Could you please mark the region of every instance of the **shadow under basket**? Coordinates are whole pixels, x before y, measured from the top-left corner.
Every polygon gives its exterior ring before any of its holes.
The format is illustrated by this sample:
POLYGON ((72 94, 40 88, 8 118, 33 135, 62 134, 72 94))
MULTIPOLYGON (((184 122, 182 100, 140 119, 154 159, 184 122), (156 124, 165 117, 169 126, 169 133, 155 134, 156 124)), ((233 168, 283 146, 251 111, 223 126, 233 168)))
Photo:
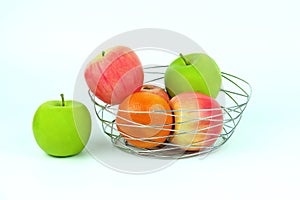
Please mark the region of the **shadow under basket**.
MULTIPOLYGON (((206 134, 214 135, 213 142, 209 141, 212 137, 206 137, 210 139, 205 139, 194 145, 199 149, 199 145, 202 149, 195 151, 190 151, 193 146, 183 146, 169 142, 172 137, 172 130, 170 136, 159 136, 148 138, 142 138, 132 137, 123 133, 122 134, 117 130, 116 120, 118 109, 118 105, 110 105, 104 103, 95 97, 93 93, 89 91, 90 97, 94 105, 94 109, 104 133, 110 138, 113 145, 122 150, 129 153, 141 156, 169 159, 176 159, 204 155, 214 151, 227 142, 234 132, 242 117, 242 115, 251 97, 251 87, 249 83, 239 77, 226 73, 222 72, 222 87, 216 99, 221 107, 224 121, 220 122, 224 128, 220 134, 208 133, 200 130, 186 131, 179 134, 191 134, 195 136, 200 133, 203 137, 206 134), (150 149, 136 147, 127 142, 128 139, 132 140, 152 142, 153 143, 158 143, 157 146, 150 149), (162 137, 166 137, 166 141, 159 143, 152 140, 154 139, 161 138, 162 137), (126 135, 127 140, 122 136, 126 135), (184 150, 188 148, 189 151, 184 150)), ((164 88, 164 75, 165 71, 168 66, 150 66, 144 67, 145 79, 144 84, 153 84, 164 88)), ((155 128, 155 127, 133 122, 131 126, 143 128, 155 128)), ((202 110, 192 110, 189 112, 205 112, 202 110)), ((208 120, 205 118, 196 118, 195 120, 208 120)))

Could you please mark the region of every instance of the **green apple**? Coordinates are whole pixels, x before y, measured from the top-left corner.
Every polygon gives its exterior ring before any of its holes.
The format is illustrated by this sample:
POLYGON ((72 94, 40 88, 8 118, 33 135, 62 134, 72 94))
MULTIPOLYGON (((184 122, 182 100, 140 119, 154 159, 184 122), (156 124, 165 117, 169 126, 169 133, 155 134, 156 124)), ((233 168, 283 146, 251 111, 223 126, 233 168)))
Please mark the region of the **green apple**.
POLYGON ((46 102, 39 106, 34 116, 32 126, 35 139, 40 148, 48 154, 53 156, 60 157, 64 157, 71 156, 75 155, 79 153, 83 150, 89 139, 91 131, 91 117, 89 112, 85 105, 77 101, 65 101, 62 93, 61 95, 62 101, 55 100, 46 102))
POLYGON ((184 92, 199 92, 205 94, 214 98, 216 98, 220 90, 221 86, 221 72, 218 66, 214 60, 206 54, 198 53, 194 53, 183 56, 182 54, 175 60, 170 64, 166 71, 165 76, 165 85, 168 92, 171 97, 184 92))

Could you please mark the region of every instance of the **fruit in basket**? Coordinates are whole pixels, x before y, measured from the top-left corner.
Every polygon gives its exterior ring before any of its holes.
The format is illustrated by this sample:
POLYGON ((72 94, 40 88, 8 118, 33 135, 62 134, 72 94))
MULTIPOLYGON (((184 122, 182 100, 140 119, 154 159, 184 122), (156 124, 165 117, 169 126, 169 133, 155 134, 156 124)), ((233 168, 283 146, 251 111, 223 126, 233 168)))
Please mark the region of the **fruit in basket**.
POLYGON ((54 156, 59 157, 63 157, 75 155, 81 152, 87 143, 89 139, 91 130, 91 117, 89 112, 85 105, 79 102, 75 101, 65 101, 62 94, 62 101, 55 100, 46 102, 39 106, 37 110, 34 115, 32 126, 35 139, 40 148, 48 154, 54 156))
POLYGON ((170 100, 168 95, 166 91, 160 87, 155 85, 147 84, 145 85, 143 85, 143 87, 141 89, 142 92, 148 92, 156 94, 162 97, 168 102, 170 101, 168 100, 170 100))
POLYGON ((183 150, 194 151, 205 150, 206 147, 209 147, 214 144, 217 139, 222 131, 223 123, 223 116, 221 108, 218 102, 214 99, 207 95, 196 92, 187 92, 174 96, 170 101, 170 105, 174 112, 174 121, 175 125, 173 135, 169 142, 182 146, 183 150))
POLYGON ((169 66, 166 71, 165 76, 165 85, 170 96, 172 97, 183 92, 191 92, 193 91, 202 93, 212 97, 216 98, 220 89, 221 85, 221 73, 219 68, 215 61, 210 57, 206 54, 198 53, 194 53, 183 56, 181 53, 180 57, 173 61, 169 66))
POLYGON ((138 57, 133 50, 127 47, 123 46, 117 46, 104 51, 93 59, 87 66, 84 73, 84 76, 87 84, 90 89, 95 95, 97 97, 104 102, 110 104, 119 104, 128 96, 134 92, 139 91, 143 85, 144 77, 143 68, 140 61, 138 57))
POLYGON ((173 119, 170 107, 168 103, 164 98, 159 95, 148 92, 136 92, 126 98, 120 105, 117 113, 116 122, 117 128, 120 133, 127 141, 127 142, 136 147, 143 148, 150 148, 158 146, 162 143, 166 141, 167 136, 169 136, 172 125, 173 119))

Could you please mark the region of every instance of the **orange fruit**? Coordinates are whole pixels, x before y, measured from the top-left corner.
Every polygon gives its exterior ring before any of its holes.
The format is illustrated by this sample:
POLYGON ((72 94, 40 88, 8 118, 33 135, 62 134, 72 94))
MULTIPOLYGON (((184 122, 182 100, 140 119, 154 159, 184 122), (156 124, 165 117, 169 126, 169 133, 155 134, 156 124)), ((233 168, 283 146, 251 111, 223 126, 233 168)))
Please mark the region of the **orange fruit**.
POLYGON ((173 119, 171 109, 168 103, 164 98, 159 95, 148 92, 136 92, 127 97, 120 105, 117 113, 116 122, 117 128, 120 133, 131 145, 141 148, 150 148, 158 146, 162 143, 166 141, 168 135, 169 135, 172 128, 173 119))

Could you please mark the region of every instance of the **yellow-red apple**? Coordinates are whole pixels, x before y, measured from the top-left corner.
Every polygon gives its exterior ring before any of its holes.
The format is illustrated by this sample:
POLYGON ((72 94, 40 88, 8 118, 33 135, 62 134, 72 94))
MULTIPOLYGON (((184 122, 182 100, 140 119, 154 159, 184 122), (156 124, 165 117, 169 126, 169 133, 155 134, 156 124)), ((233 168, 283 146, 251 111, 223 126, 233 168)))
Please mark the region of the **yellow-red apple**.
POLYGON ((216 100, 209 96, 196 92, 184 92, 177 95, 170 100, 170 105, 174 113, 174 117, 175 125, 173 135, 170 142, 181 146, 184 150, 191 151, 196 151, 203 150, 212 146, 215 142, 219 136, 222 131, 223 123, 223 117, 222 110, 219 104, 216 100))
POLYGON ((134 92, 139 91, 143 84, 144 78, 144 74, 143 70, 142 65, 138 57, 133 50, 127 47, 123 46, 117 46, 104 51, 93 59, 86 67, 84 74, 86 82, 91 91, 101 100, 106 103, 111 104, 119 104, 128 96, 134 92))

